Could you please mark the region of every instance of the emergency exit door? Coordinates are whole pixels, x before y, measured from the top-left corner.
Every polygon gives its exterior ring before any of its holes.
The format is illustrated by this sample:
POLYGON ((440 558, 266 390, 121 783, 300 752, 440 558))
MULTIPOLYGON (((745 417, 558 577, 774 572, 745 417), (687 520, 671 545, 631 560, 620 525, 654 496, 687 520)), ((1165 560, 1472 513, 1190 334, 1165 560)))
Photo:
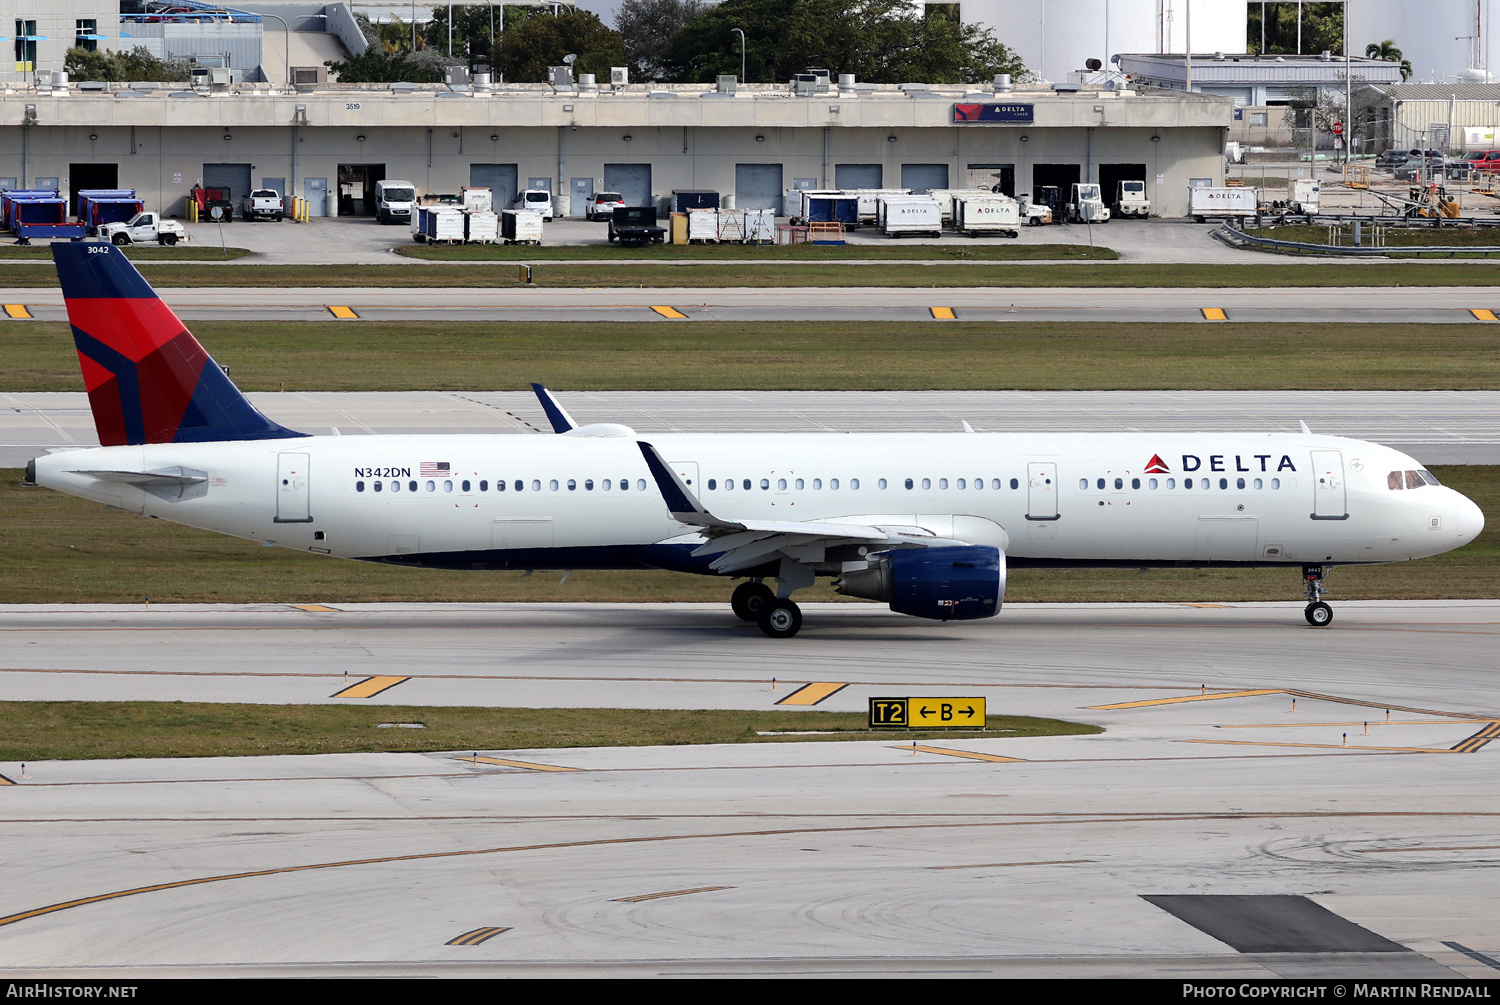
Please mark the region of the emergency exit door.
POLYGON ((1313 450, 1311 454, 1313 468, 1314 490, 1314 505, 1312 520, 1347 520, 1346 491, 1341 450, 1313 450))
POLYGON ((309 491, 310 484, 309 471, 310 454, 305 453, 279 453, 278 458, 277 509, 274 523, 312 523, 310 514, 309 491))
POLYGON ((1031 521, 1054 521, 1059 519, 1056 466, 1055 462, 1030 462, 1028 466, 1028 506, 1026 518, 1031 521))

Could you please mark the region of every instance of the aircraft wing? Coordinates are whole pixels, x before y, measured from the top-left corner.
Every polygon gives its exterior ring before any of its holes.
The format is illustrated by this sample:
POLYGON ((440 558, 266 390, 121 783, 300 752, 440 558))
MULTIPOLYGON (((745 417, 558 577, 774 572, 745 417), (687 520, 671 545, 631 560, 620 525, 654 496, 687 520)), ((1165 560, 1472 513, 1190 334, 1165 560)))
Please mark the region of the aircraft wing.
POLYGON ((700 528, 710 539, 694 551, 694 556, 719 554, 709 567, 719 572, 733 572, 763 564, 779 554, 796 560, 808 549, 816 549, 835 544, 867 543, 879 547, 904 546, 934 546, 963 543, 940 538, 919 526, 880 526, 817 521, 724 520, 709 512, 648 442, 637 441, 672 516, 681 523, 700 528))

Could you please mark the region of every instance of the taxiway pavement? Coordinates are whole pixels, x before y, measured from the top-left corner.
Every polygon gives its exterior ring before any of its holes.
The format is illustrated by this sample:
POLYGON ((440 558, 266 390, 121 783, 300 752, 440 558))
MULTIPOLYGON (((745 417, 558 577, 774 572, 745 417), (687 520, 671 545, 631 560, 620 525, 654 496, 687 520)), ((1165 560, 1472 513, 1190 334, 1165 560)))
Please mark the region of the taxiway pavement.
MULTIPOLYGON (((1405 450, 1426 464, 1500 464, 1500 392, 1401 391, 1397 392, 1265 391, 1020 392, 934 391, 930 392, 574 391, 558 388, 558 397, 578 422, 621 422, 644 434, 659 432, 802 432, 959 431, 964 421, 985 432, 1064 431, 1296 431, 1303 420, 1316 432, 1370 440, 1405 450)), ((477 392, 316 392, 250 393, 249 398, 267 415, 288 427, 316 434, 429 433, 517 433, 549 429, 533 394, 522 391, 477 392)), ((0 393, 0 466, 19 467, 45 449, 98 445, 92 415, 83 392, 0 393)))
POLYGON ((901 618, 872 605, 809 605, 807 630, 775 644, 719 607, 688 605, 328 605, 334 608, 45 606, 0 608, 5 696, 329 702, 343 675, 407 677, 357 704, 405 704, 404 722, 430 704, 766 708, 796 696, 803 683, 846 684, 807 709, 861 710, 871 695, 986 695, 992 711, 1057 716, 1106 726, 1097 736, 930 740, 789 741, 742 745, 344 755, 0 764, 0 847, 9 877, 0 895, 0 975, 432 974, 1070 976, 1436 978, 1495 976, 1500 948, 1493 734, 1500 730, 1500 602, 1341 603, 1332 629, 1308 629, 1296 605, 1015 605, 991 621, 944 626, 901 618), (1266 943, 1246 935, 1267 918, 1282 935, 1266 943))

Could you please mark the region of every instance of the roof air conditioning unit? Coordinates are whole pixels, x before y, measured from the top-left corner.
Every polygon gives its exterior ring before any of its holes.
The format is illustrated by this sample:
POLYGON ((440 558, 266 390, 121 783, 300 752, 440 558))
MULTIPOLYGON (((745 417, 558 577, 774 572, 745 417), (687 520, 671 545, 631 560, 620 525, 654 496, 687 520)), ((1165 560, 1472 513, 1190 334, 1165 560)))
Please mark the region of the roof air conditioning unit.
POLYGON ((555 88, 561 90, 573 90, 573 72, 571 66, 563 65, 549 67, 548 81, 555 88))
POLYGON ((629 72, 627 67, 611 67, 610 74, 610 82, 612 87, 623 87, 629 84, 629 72))
POLYGON ((317 85, 325 80, 326 67, 298 67, 294 66, 290 68, 291 77, 290 82, 297 91, 312 91, 317 85))
POLYGON ((737 77, 733 75, 720 74, 716 76, 716 91, 720 93, 729 94, 735 94, 737 87, 737 77))

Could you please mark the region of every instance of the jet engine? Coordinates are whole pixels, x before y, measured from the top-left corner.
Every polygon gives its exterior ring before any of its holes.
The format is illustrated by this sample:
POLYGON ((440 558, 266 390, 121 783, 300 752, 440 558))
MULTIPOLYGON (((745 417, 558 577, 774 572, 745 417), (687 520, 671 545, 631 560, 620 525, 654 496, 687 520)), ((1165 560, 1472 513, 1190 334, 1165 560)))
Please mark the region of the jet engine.
POLYGON ((895 612, 935 620, 969 620, 995 616, 1002 606, 1006 579, 1005 552, 989 546, 949 546, 945 547, 901 549, 870 556, 868 568, 845 572, 835 588, 840 594, 887 602, 895 612))

